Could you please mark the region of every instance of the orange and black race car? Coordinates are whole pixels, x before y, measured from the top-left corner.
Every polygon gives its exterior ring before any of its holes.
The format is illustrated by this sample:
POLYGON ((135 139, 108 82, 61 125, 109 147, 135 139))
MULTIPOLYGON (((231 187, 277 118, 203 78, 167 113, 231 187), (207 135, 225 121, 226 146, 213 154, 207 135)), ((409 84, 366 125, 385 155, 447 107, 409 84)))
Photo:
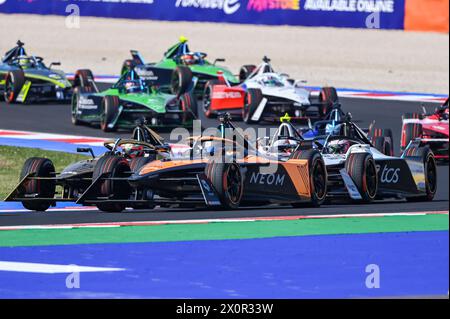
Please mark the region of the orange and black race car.
POLYGON ((123 167, 128 164, 124 161, 97 168, 99 176, 77 202, 86 205, 96 205, 102 210, 118 212, 128 207, 136 207, 141 204, 147 206, 152 205, 188 207, 196 207, 203 206, 221 209, 235 209, 242 206, 255 206, 271 204, 289 204, 295 206, 320 206, 327 196, 327 173, 321 154, 309 145, 300 146, 289 158, 280 159, 276 157, 260 156, 252 144, 238 132, 226 114, 221 120, 217 136, 206 136, 188 139, 190 147, 186 158, 170 159, 166 158, 150 162, 134 173, 123 167), (130 176, 126 178, 118 173, 130 171, 130 176), (228 132, 234 133, 230 139, 228 132), (122 165, 116 168, 115 164, 122 165))

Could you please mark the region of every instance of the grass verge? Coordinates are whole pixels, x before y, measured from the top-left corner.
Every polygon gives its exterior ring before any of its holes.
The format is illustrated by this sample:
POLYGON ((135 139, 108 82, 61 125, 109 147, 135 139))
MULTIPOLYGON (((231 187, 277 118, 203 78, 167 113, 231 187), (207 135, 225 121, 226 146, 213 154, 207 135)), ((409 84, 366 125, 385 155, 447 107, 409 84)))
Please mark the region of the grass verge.
POLYGON ((22 166, 28 157, 42 157, 51 159, 55 166, 57 173, 65 167, 71 163, 88 158, 84 155, 70 154, 61 152, 47 151, 31 148, 24 148, 5 146, 0 146, 0 200, 3 200, 12 190, 17 185, 22 166))

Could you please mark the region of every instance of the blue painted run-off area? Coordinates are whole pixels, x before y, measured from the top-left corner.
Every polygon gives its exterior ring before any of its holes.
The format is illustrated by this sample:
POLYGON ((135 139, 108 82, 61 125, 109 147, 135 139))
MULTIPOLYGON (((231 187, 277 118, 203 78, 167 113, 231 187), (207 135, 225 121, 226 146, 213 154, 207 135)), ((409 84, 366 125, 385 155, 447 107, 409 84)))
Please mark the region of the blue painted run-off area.
POLYGON ((108 244, 40 247, 0 248, 0 261, 12 261, 126 268, 124 272, 94 273, 81 273, 80 278, 80 289, 67 289, 65 285, 66 274, 55 275, 6 272, 0 270, 0 298, 104 298, 116 297, 126 298, 320 298, 447 295, 449 280, 449 244, 448 231, 429 232, 312 236, 282 238, 158 243, 108 244), (380 270, 380 289, 366 289, 366 267, 370 264, 377 264, 380 270))

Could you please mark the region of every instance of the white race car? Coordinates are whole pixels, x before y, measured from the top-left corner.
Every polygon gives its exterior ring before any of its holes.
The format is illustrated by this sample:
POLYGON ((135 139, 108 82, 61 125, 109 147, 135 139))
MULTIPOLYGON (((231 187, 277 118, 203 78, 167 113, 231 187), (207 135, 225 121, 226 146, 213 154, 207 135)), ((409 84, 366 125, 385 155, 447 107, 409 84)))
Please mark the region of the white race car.
POLYGON ((338 125, 331 134, 324 136, 318 136, 309 140, 305 140, 298 131, 289 121, 284 121, 274 136, 265 139, 266 143, 259 141, 258 146, 259 151, 277 155, 283 157, 297 156, 305 159, 308 153, 317 152, 321 154, 327 169, 327 194, 328 199, 351 199, 356 201, 368 203, 376 199, 391 198, 405 199, 409 201, 429 201, 433 199, 437 188, 437 170, 436 161, 433 153, 428 146, 421 147, 419 142, 411 142, 400 157, 387 156, 376 149, 371 143, 364 131, 350 121, 338 125))
POLYGON ((217 80, 211 80, 206 84, 203 99, 203 110, 206 117, 211 117, 221 112, 228 112, 236 117, 241 117, 246 123, 257 123, 261 121, 273 121, 287 113, 294 119, 324 119, 338 102, 338 97, 336 89, 332 87, 322 87, 317 101, 313 103, 310 90, 304 87, 304 82, 290 79, 287 74, 276 73, 270 63, 270 59, 264 57, 263 62, 259 66, 247 65, 241 68, 239 76, 242 83, 233 87, 224 76, 219 75, 217 80))

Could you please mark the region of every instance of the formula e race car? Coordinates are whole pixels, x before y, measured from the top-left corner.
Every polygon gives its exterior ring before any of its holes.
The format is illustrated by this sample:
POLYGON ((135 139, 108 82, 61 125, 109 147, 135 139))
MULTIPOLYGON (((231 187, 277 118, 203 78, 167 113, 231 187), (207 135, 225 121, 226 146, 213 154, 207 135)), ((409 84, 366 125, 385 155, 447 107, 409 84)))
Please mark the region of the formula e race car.
POLYGON ((318 103, 313 103, 311 97, 311 91, 303 87, 302 82, 290 79, 288 75, 276 73, 270 63, 270 59, 264 56, 263 63, 258 66, 247 65, 242 67, 240 73, 241 84, 235 86, 219 73, 219 79, 210 81, 206 85, 203 97, 203 111, 208 118, 220 112, 226 111, 240 117, 247 123, 257 123, 261 121, 273 121, 288 113, 292 118, 301 119, 322 119, 329 114, 334 104, 338 102, 338 97, 336 89, 331 87, 325 87, 320 90, 318 103))
POLYGON ((82 123, 99 124, 103 131, 113 131, 117 129, 128 129, 134 127, 137 120, 144 118, 151 127, 166 126, 192 125, 192 121, 197 115, 197 102, 193 95, 191 88, 195 85, 195 78, 174 90, 175 94, 170 94, 154 86, 148 86, 137 74, 133 68, 123 74, 119 80, 110 88, 100 93, 90 70, 80 70, 76 72, 74 83, 75 87, 72 102, 72 124, 77 125, 82 123))
POLYGON ((72 86, 63 71, 52 69, 53 66, 59 66, 61 63, 51 63, 48 68, 43 62, 43 58, 34 56, 28 56, 25 51, 23 42, 18 41, 17 46, 7 52, 0 62, 0 92, 7 103, 26 103, 52 101, 60 101, 70 102, 72 91, 72 86))
POLYGON ((402 120, 401 150, 405 150, 411 141, 416 140, 420 142, 420 145, 428 145, 435 155, 436 159, 448 161, 449 157, 449 99, 447 99, 444 104, 436 108, 434 113, 428 114, 424 109, 423 113, 407 113, 403 115, 402 120))
MULTIPOLYGON (((122 179, 128 176, 134 171, 138 171, 142 166, 158 158, 163 158, 171 155, 170 145, 166 144, 160 136, 146 126, 142 124, 135 128, 131 139, 120 139, 113 141, 106 141, 104 144, 107 150, 102 156, 95 157, 91 148, 78 148, 77 152, 91 153, 92 158, 69 165, 58 175, 51 160, 44 158, 28 158, 24 165, 20 177, 20 181, 17 186, 4 201, 21 202, 26 209, 34 211, 44 211, 58 202, 75 202, 83 204, 82 195, 90 188, 91 184, 100 178, 109 169, 117 179, 103 184, 101 189, 114 190, 120 194, 123 187, 127 188, 127 183, 122 179)), ((108 197, 96 203, 99 208, 106 211, 110 211, 116 209, 115 203, 107 203, 108 197)), ((140 208, 153 207, 148 203, 134 203, 131 207, 140 208)))
POLYGON ((165 52, 162 60, 155 63, 146 63, 138 51, 131 50, 132 59, 125 60, 122 67, 122 74, 131 69, 135 69, 137 73, 143 80, 151 82, 160 86, 167 86, 176 87, 190 81, 188 80, 193 76, 199 79, 195 87, 195 95, 201 97, 206 83, 210 80, 217 79, 217 74, 220 70, 229 83, 236 84, 240 82, 227 68, 216 65, 219 62, 225 62, 225 59, 219 58, 212 63, 206 59, 207 54, 202 52, 192 52, 187 44, 188 40, 184 37, 180 37, 179 42, 172 46, 165 52), (176 69, 180 69, 178 73, 172 72, 176 69))
POLYGON ((328 200, 337 199, 351 199, 355 201, 368 203, 376 199, 395 198, 403 198, 409 201, 429 201, 433 199, 437 188, 437 169, 434 155, 428 146, 420 146, 420 142, 411 142, 405 150, 401 157, 388 156, 378 151, 371 143, 364 131, 350 121, 339 124, 329 135, 317 136, 309 140, 305 140, 298 131, 288 120, 284 120, 272 137, 259 141, 258 148, 262 152, 290 158, 292 153, 298 151, 298 147, 314 149, 320 151, 326 165, 328 177, 328 200))
POLYGON ((143 166, 139 170, 129 174, 128 187, 124 184, 119 188, 114 186, 116 181, 123 181, 121 172, 130 170, 126 168, 120 169, 123 164, 117 162, 95 167, 100 175, 78 201, 87 204, 100 204, 99 209, 109 211, 119 211, 137 204, 155 205, 189 207, 205 206, 220 209, 235 209, 244 205, 254 206, 272 204, 291 204, 295 206, 313 205, 318 206, 325 200, 327 179, 324 162, 318 151, 293 155, 292 158, 280 160, 276 157, 261 157, 257 155, 256 150, 233 126, 228 115, 224 115, 216 135, 192 137, 185 142, 190 146, 185 158, 167 158, 151 162, 143 166), (105 208, 105 198, 109 198, 106 203, 117 206, 105 208))

